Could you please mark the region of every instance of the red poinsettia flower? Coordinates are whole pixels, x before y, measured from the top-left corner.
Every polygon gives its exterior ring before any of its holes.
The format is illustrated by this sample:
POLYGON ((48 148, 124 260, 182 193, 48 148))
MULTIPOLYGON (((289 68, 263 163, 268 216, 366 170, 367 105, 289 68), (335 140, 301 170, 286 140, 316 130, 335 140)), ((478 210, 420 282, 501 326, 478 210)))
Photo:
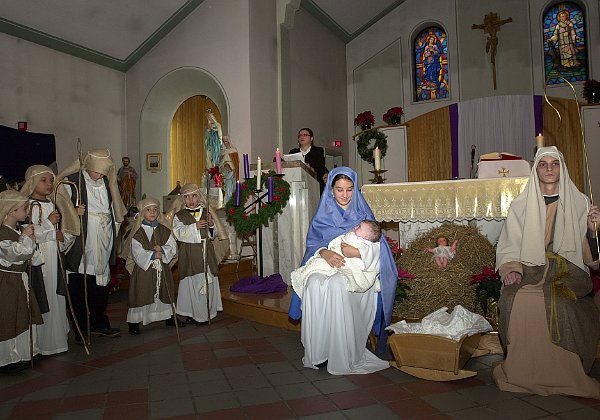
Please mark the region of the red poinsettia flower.
POLYGON ((364 111, 366 112, 359 113, 354 120, 354 125, 357 126, 369 125, 373 125, 375 121, 375 117, 371 111, 364 111))
POLYGON ((218 164, 209 170, 209 173, 211 177, 215 175, 220 173, 218 164))
POLYGON ((229 211, 230 215, 231 213, 232 215, 236 213, 236 210, 233 208, 232 207, 229 211))
POLYGON ((484 280, 489 279, 494 279, 499 280, 499 276, 494 269, 486 265, 483 269, 482 273, 475 275, 471 276, 472 278, 471 284, 475 284, 479 283, 484 280))
POLYGON ((241 184, 241 188, 243 189, 247 189, 248 188, 246 183, 242 183, 244 184, 241 184))
POLYGON ((401 121, 400 117, 404 114, 404 111, 402 107, 392 107, 383 115, 383 119, 386 123, 391 125, 394 124, 399 124, 401 121))
POLYGON ((417 277, 415 275, 411 273, 406 271, 400 267, 399 266, 397 267, 398 271, 398 277, 402 279, 403 278, 413 278, 417 277))

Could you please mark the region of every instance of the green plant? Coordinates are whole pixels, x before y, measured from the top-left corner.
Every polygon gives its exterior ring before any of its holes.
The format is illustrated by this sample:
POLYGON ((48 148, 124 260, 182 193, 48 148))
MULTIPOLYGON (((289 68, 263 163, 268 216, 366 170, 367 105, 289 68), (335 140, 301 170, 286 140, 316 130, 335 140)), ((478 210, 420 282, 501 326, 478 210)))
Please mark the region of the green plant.
POLYGON ((475 290, 478 302, 486 316, 488 315, 488 301, 491 299, 496 302, 499 300, 502 283, 499 275, 493 268, 485 266, 482 273, 472 276, 471 284, 475 284, 475 290))

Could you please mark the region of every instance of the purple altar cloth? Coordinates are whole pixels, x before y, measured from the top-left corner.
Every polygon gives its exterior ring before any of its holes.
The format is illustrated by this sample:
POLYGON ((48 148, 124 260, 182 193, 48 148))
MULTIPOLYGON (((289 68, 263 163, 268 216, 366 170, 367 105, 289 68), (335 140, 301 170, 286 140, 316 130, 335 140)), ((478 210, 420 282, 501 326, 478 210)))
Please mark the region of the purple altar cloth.
POLYGON ((262 278, 259 276, 251 276, 242 278, 230 286, 230 291, 241 293, 250 293, 263 294, 281 292, 287 291, 287 284, 283 281, 282 277, 278 272, 269 276, 262 278))

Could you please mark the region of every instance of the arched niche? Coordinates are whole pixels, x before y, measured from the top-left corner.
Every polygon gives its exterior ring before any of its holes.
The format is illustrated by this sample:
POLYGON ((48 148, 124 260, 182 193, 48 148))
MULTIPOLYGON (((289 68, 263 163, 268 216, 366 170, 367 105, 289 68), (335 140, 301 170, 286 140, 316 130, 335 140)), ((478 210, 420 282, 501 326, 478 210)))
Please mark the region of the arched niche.
POLYGON ((170 192, 170 128, 173 117, 180 104, 190 97, 197 95, 204 95, 212 99, 221 112, 223 134, 228 134, 228 102, 224 90, 215 76, 203 69, 196 67, 182 67, 169 72, 157 81, 148 94, 143 104, 140 120, 140 155, 142 166, 140 172, 141 192, 147 196, 160 198, 170 192), (161 155, 162 167, 160 171, 149 171, 146 167, 146 157, 148 153, 161 155))

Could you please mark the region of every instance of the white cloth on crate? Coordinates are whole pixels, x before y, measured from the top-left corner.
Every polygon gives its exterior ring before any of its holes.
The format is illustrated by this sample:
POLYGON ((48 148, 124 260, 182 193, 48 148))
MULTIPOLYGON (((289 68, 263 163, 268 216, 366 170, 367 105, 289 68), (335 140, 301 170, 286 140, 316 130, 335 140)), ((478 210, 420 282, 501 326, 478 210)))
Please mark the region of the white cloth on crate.
MULTIPOLYGON (((5 270, 12 265, 18 265, 25 264, 34 250, 35 244, 29 237, 22 236, 20 241, 18 242, 8 240, 0 241, 0 270, 5 270)), ((28 329, 16 337, 0 342, 0 366, 3 366, 21 361, 31 360, 30 339, 29 329, 28 329)), ((39 351, 36 328, 32 330, 33 344, 33 354, 36 355, 39 351)), ((28 277, 26 271, 22 275, 22 280, 29 297, 28 277)))
POLYGON ((380 359, 365 347, 375 318, 377 295, 373 287, 362 293, 351 293, 346 290, 346 281, 341 273, 337 272, 331 276, 315 273, 310 276, 305 287, 302 305, 303 320, 301 324, 301 340, 305 350, 303 365, 308 368, 317 369, 316 365, 327 361, 327 371, 332 374, 340 375, 349 374, 366 374, 389 368, 389 362, 380 359))
MULTIPOLYGON (((179 285, 176 308, 177 314, 193 318, 196 322, 206 322, 209 318, 207 307, 207 294, 205 284, 206 282, 205 273, 199 273, 195 275, 186 277, 180 280, 179 285)), ((188 225, 183 224, 176 215, 174 216, 172 233, 176 240, 189 243, 201 243, 204 239, 201 234, 194 224, 188 225)), ((210 300, 210 319, 216 317, 218 311, 222 311, 223 309, 219 284, 218 276, 214 276, 209 269, 207 274, 208 284, 208 297, 210 300)), ((209 239, 213 239, 218 234, 216 225, 212 232, 208 229, 209 235, 209 239)), ((199 221, 202 210, 200 208, 199 215, 194 218, 199 221)))
MULTIPOLYGON (((56 293, 59 279, 58 272, 62 270, 58 256, 58 248, 56 240, 56 228, 47 218, 56 208, 52 202, 41 202, 41 225, 39 225, 40 211, 37 206, 31 206, 31 219, 34 224, 35 237, 38 248, 34 257, 33 265, 41 265, 48 304, 49 312, 42 314, 44 324, 36 325, 40 354, 49 355, 68 351, 68 335, 70 328, 67 313, 66 297, 56 293)), ((60 250, 63 251, 73 243, 75 238, 71 234, 63 233, 64 241, 60 243, 60 250)))
POLYGON ((303 296, 306 282, 310 275, 314 273, 318 273, 328 276, 332 276, 337 272, 341 273, 345 281, 347 291, 360 293, 364 292, 375 285, 375 292, 379 292, 380 288, 378 279, 379 269, 380 244, 357 236, 356 233, 352 231, 339 236, 330 241, 327 249, 331 250, 342 255, 341 244, 343 242, 355 247, 359 250, 361 257, 357 258, 345 258, 345 267, 337 268, 331 266, 319 255, 320 249, 302 266, 298 268, 291 273, 291 280, 293 288, 301 299, 303 296))
MULTIPOLYGON (((127 315, 127 323, 141 323, 144 325, 154 322, 169 319, 173 313, 171 305, 163 302, 157 297, 160 290, 160 282, 164 280, 162 276, 158 276, 155 298, 153 303, 141 307, 129 308, 127 315)), ((159 264, 159 260, 152 260, 153 251, 144 249, 140 242, 133 238, 131 244, 131 255, 136 265, 145 271, 149 269, 160 271, 163 267, 159 264)), ((172 234, 171 234, 166 244, 162 245, 163 255, 162 260, 166 265, 174 258, 177 252, 177 245, 172 234)), ((154 230, 151 226, 140 225, 149 240, 151 240, 154 230)), ((170 290, 172 299, 175 291, 170 290)))
POLYGON ((456 305, 453 311, 450 314, 447 307, 443 307, 424 317, 420 323, 408 323, 404 320, 391 325, 385 329, 391 331, 397 334, 410 333, 435 335, 451 339, 455 341, 459 341, 465 336, 469 336, 490 331, 493 329, 489 323, 483 316, 471 312, 460 305, 456 305))

